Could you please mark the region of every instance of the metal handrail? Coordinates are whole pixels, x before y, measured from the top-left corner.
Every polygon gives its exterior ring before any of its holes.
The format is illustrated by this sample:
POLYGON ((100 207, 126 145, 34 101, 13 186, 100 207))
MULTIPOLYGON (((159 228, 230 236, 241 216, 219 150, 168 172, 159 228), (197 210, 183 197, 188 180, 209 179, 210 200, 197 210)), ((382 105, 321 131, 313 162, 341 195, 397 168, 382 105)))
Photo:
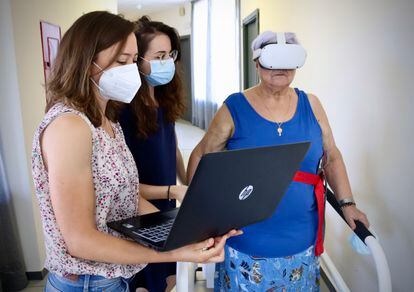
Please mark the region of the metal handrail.
MULTIPOLYGON (((353 231, 367 246, 371 252, 375 262, 378 279, 378 287, 380 292, 391 292, 392 290, 391 276, 387 260, 384 252, 381 246, 378 241, 375 237, 363 223, 359 221, 355 221, 356 227, 353 231)), ((335 210, 342 218, 346 222, 345 218, 341 209, 332 191, 328 187, 326 194, 327 200, 330 204, 335 210)), ((339 285, 342 279, 343 278, 338 279, 339 285)))

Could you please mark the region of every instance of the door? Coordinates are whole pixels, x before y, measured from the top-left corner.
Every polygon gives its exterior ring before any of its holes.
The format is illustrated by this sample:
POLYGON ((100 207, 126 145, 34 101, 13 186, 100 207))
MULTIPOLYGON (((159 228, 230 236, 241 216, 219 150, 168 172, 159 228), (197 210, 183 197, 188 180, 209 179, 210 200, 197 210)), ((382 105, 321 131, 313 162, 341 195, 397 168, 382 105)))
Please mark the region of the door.
POLYGON ((259 10, 256 10, 248 16, 243 20, 243 84, 244 90, 258 84, 259 80, 258 76, 256 71, 255 64, 252 60, 252 56, 251 45, 252 41, 256 38, 259 33, 259 10))
POLYGON ((183 73, 182 75, 184 88, 185 97, 187 108, 186 112, 184 114, 183 119, 191 122, 192 118, 192 88, 191 83, 192 85, 191 74, 191 47, 190 36, 188 35, 186 36, 182 36, 180 40, 181 50, 181 62, 183 73))

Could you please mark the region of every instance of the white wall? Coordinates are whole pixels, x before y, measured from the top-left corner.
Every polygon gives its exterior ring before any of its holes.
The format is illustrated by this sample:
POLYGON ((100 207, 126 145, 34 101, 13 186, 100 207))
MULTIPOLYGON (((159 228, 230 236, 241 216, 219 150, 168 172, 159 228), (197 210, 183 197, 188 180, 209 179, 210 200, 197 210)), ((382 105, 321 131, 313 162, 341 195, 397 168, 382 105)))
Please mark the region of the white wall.
POLYGON ((28 1, 22 0, 2 0, 0 12, 0 35, 1 39, 0 62, 0 86, 1 91, 0 100, 0 135, 1 149, 4 155, 7 178, 9 182, 27 271, 39 271, 43 269, 44 253, 44 244, 38 208, 33 189, 30 161, 33 135, 44 114, 45 96, 43 85, 44 81, 42 61, 39 21, 44 20, 61 26, 62 34, 66 31, 73 22, 84 13, 95 10, 106 10, 117 13, 117 0, 111 0, 75 0, 71 1, 35 0, 28 1))
MULTIPOLYGON (((414 155, 411 149, 414 142, 414 81, 414 59, 412 55, 414 42, 413 21, 414 2, 409 0, 394 0, 337 1, 321 0, 308 1, 252 0, 242 0, 242 20, 256 8, 260 9, 260 30, 295 31, 308 53, 307 63, 297 73, 294 85, 317 95, 325 107, 338 145, 344 157, 355 196, 359 207, 366 212, 379 237, 388 259, 392 275, 394 291, 411 291, 414 286, 414 245, 412 177, 413 173, 414 155)), ((348 229, 328 209, 327 250, 352 291, 377 291, 376 276, 372 259, 356 255, 347 244, 348 229)))
POLYGON ((126 18, 136 22, 139 18, 144 15, 148 15, 151 19, 151 20, 164 22, 164 23, 177 29, 180 36, 188 35, 191 34, 191 3, 183 3, 185 4, 173 6, 153 12, 147 13, 140 13, 140 10, 130 11, 124 12, 126 18), (180 8, 184 8, 185 15, 179 15, 180 8))
POLYGON ((191 3, 187 3, 183 5, 170 8, 160 11, 149 14, 152 20, 161 21, 177 29, 180 36, 189 35, 191 34, 191 3), (183 7, 185 12, 184 16, 179 15, 179 11, 180 7, 183 7))

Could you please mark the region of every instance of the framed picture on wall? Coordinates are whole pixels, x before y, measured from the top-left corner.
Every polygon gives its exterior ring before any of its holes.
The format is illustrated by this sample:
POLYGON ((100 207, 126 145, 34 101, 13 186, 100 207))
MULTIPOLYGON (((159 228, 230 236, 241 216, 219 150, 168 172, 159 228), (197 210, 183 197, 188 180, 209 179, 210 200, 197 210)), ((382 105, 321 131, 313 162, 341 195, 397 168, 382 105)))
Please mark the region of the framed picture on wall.
POLYGON ((50 37, 47 38, 48 48, 48 53, 50 65, 51 69, 53 67, 54 61, 57 55, 58 50, 60 42, 60 40, 56 38, 50 37))
POLYGON ((57 55, 58 50, 61 38, 61 31, 60 26, 44 21, 40 21, 40 28, 41 36, 43 64, 45 83, 48 79, 50 75, 54 61, 57 55))

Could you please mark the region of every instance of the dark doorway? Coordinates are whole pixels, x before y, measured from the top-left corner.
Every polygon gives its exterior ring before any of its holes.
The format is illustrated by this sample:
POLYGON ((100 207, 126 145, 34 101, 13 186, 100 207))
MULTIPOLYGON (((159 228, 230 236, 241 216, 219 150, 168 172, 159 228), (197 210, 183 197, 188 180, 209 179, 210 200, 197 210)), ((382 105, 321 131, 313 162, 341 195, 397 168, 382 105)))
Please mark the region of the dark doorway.
POLYGON ((192 118, 192 88, 191 83, 192 85, 191 74, 191 49, 190 34, 185 36, 181 36, 180 40, 181 50, 181 61, 183 73, 182 75, 184 87, 187 109, 183 117, 183 119, 191 122, 192 118))
POLYGON ((256 71, 255 64, 252 60, 252 56, 251 45, 252 42, 256 37, 259 33, 259 10, 255 10, 248 16, 243 20, 243 84, 244 90, 255 85, 259 82, 258 76, 256 71))

